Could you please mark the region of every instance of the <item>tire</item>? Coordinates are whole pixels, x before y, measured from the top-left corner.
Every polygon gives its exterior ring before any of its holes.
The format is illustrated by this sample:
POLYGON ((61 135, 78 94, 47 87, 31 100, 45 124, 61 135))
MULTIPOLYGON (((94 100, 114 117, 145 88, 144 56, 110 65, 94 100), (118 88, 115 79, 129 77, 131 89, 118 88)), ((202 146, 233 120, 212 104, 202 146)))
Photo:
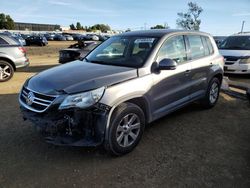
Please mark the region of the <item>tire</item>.
POLYGON ((107 151, 111 154, 117 156, 123 155, 132 151, 138 144, 141 138, 144 131, 145 125, 145 116, 141 108, 138 106, 132 103, 122 103, 122 104, 118 106, 111 118, 109 131, 108 132, 108 139, 106 140, 104 144, 106 151, 107 151))
POLYGON ((13 67, 9 62, 2 60, 0 60, 0 82, 4 82, 10 80, 13 76, 14 72, 14 68, 13 67))
POLYGON ((201 103, 203 107, 207 109, 211 108, 215 106, 219 98, 219 96, 221 84, 220 80, 218 78, 214 77, 214 79, 213 77, 209 83, 206 93, 206 96, 202 99, 201 103))

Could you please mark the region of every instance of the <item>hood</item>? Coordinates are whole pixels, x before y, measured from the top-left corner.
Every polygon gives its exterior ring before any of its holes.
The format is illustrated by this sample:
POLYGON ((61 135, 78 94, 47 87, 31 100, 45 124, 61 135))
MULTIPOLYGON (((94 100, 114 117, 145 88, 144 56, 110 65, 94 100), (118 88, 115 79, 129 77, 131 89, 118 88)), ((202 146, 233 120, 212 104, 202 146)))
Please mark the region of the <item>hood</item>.
POLYGON ((90 63, 83 61, 76 61, 69 63, 65 64, 49 69, 38 74, 31 78, 26 84, 28 88, 37 92, 50 95, 59 94, 57 93, 63 91, 69 94, 81 92, 90 90, 98 88, 104 86, 108 86, 131 79, 136 78, 137 76, 137 69, 133 68, 105 65, 90 63))
POLYGON ((219 51, 222 56, 232 56, 239 57, 250 56, 250 50, 224 50, 223 49, 219 50, 219 51))

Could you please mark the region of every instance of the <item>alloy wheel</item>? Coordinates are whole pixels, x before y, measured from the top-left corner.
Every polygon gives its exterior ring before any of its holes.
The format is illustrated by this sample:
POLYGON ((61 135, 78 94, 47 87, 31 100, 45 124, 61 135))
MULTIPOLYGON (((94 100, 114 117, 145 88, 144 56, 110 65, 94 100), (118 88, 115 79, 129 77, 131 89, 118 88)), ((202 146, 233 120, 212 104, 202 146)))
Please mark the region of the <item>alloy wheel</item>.
POLYGON ((211 87, 209 95, 209 99, 212 104, 216 102, 219 94, 219 87, 218 83, 214 82, 211 87))
POLYGON ((141 124, 139 117, 134 113, 130 113, 123 117, 118 126, 116 132, 116 139, 118 144, 122 147, 127 147, 132 145, 136 140, 140 132, 141 124))
POLYGON ((11 75, 11 70, 10 66, 3 64, 1 65, 0 63, 0 80, 4 80, 8 79, 11 75))

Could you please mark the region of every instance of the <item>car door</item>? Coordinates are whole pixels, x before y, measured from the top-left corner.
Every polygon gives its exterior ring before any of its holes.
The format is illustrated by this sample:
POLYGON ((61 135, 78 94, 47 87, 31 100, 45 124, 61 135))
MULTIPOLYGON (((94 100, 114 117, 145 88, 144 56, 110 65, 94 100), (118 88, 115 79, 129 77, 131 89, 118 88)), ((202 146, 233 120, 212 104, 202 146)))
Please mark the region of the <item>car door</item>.
POLYGON ((213 49, 211 49, 211 44, 209 47, 208 41, 211 41, 210 40, 207 36, 195 35, 187 35, 187 40, 188 54, 188 58, 191 62, 192 70, 190 74, 190 82, 192 85, 190 92, 191 92, 190 95, 191 99, 203 96, 206 92, 208 80, 210 72, 210 69, 213 65, 213 57, 210 55, 213 53, 213 49))
POLYGON ((169 58, 175 60, 178 64, 175 70, 163 70, 159 72, 153 74, 153 79, 154 85, 152 89, 151 95, 152 105, 152 111, 153 119, 156 119, 165 115, 171 111, 179 107, 185 103, 189 100, 190 86, 189 82, 190 80, 190 74, 191 66, 189 62, 187 62, 187 57, 185 41, 183 35, 176 35, 178 36, 173 36, 169 38, 164 42, 159 51, 156 58, 158 63, 165 58, 169 58))

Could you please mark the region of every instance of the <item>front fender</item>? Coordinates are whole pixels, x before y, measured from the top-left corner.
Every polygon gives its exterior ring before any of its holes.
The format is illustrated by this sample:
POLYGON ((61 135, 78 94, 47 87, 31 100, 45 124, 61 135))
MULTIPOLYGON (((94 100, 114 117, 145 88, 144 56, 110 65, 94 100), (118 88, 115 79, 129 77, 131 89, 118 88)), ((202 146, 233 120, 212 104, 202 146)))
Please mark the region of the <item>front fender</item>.
MULTIPOLYGON (((101 99, 100 103, 104 104, 111 107, 107 119, 105 135, 105 139, 109 138, 108 137, 108 132, 112 115, 117 106, 126 101, 137 98, 144 98, 147 102, 148 108, 150 109, 150 103, 148 99, 147 101, 147 93, 151 88, 153 84, 152 78, 150 74, 145 76, 141 77, 117 84, 107 88, 102 99, 101 99)), ((149 118, 148 116, 149 120, 150 122, 150 116, 149 118)), ((150 110, 149 112, 150 115, 150 110)))

